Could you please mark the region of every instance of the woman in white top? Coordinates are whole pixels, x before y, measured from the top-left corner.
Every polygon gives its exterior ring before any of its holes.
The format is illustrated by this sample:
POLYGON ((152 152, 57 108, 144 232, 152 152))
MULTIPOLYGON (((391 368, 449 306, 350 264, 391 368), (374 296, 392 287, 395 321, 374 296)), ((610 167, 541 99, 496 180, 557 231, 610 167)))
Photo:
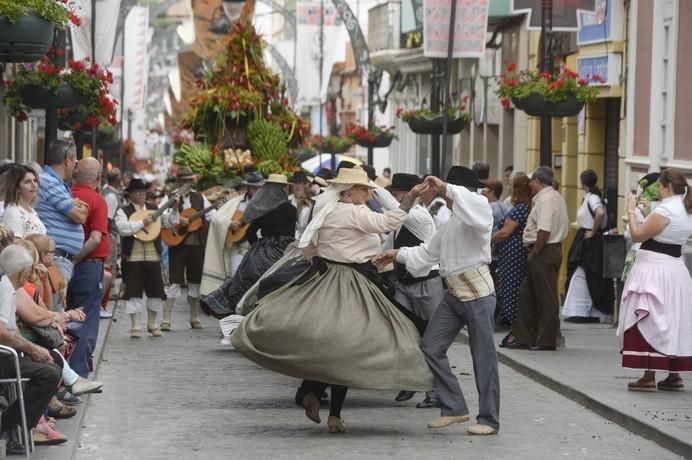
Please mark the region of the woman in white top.
POLYGON ((606 214, 605 207, 602 202, 601 193, 596 185, 598 179, 596 173, 592 170, 584 170, 580 176, 581 186, 585 193, 585 197, 577 213, 577 221, 578 229, 569 252, 568 260, 567 291, 562 313, 566 317, 565 321, 578 323, 591 322, 598 322, 608 314, 612 313, 613 297, 612 283, 602 277, 602 246, 601 233, 606 223, 606 214))
POLYGON ((673 169, 665 169, 658 178, 661 202, 641 225, 637 223, 635 211, 637 204, 635 196, 631 194, 628 204, 628 216, 630 232, 633 240, 642 243, 633 266, 625 283, 620 310, 620 318, 617 334, 622 344, 623 367, 646 370, 639 380, 627 384, 630 391, 682 391, 684 386, 678 372, 692 371, 692 310, 689 305, 692 294, 692 280, 682 257, 682 249, 692 233, 692 193, 683 174, 673 169), (670 372, 668 377, 656 384, 654 375, 657 370, 670 372))
POLYGON ((327 384, 331 385, 330 415, 328 421, 329 432, 336 433, 344 431, 340 413, 349 385, 364 388, 426 391, 432 388, 432 377, 420 348, 420 331, 411 319, 393 303, 391 293, 387 294, 371 260, 380 250, 380 233, 396 230, 407 220, 409 211, 422 187, 414 188, 400 204, 383 213, 372 212, 365 204, 370 198, 372 187, 364 170, 342 168, 325 193, 317 197, 312 220, 303 234, 299 245, 314 256, 311 266, 282 286, 259 300, 258 305, 240 324, 231 336, 231 343, 241 354, 268 369, 302 379, 305 392, 302 402, 308 418, 319 424, 319 399, 327 384))
POLYGON ((39 185, 39 177, 35 170, 30 167, 22 165, 12 165, 5 177, 6 181, 5 208, 2 217, 2 223, 12 229, 17 238, 22 238, 30 234, 46 234, 46 229, 33 207, 38 197, 39 185))

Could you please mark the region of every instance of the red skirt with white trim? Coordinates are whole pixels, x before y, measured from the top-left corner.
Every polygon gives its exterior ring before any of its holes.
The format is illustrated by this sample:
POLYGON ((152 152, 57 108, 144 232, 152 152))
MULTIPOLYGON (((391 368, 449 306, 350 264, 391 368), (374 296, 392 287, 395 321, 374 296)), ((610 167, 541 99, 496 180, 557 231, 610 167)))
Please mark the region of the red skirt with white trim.
POLYGON ((692 371, 692 356, 667 356, 656 351, 646 340, 641 334, 636 324, 624 332, 622 356, 622 367, 629 368, 656 371, 681 372, 692 371))

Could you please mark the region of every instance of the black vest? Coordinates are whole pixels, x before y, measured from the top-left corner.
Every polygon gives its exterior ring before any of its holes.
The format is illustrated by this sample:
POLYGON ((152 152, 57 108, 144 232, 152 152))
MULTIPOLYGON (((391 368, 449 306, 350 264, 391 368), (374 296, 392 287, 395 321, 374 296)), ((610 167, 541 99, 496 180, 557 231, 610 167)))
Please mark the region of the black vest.
MULTIPOLYGON (((190 204, 191 208, 195 209, 196 211, 200 211, 204 209, 204 200, 203 196, 200 192, 192 191, 189 194, 190 204)), ((206 221, 205 216, 201 216, 203 224, 201 228, 197 233, 199 236, 199 243, 201 246, 205 246, 209 228, 209 223, 206 221)), ((182 198, 179 202, 178 207, 179 212, 184 210, 183 202, 182 198)))
MULTIPOLYGON (((418 278, 413 277, 406 269, 406 266, 395 261, 394 263, 396 278, 403 284, 408 285, 427 280, 435 277, 439 275, 438 271, 432 271, 426 276, 418 278)), ((393 242, 393 248, 398 249, 402 247, 415 247, 424 242, 417 237, 409 230, 404 226, 402 226, 393 242)))
MULTIPOLYGON (((133 249, 135 238, 134 236, 125 236, 121 238, 121 249, 123 257, 129 257, 131 254, 133 249)), ((121 208, 125 214, 128 218, 136 212, 134 204, 131 203, 121 208)), ((158 237, 153 243, 155 246, 158 254, 161 254, 161 243, 158 237)), ((154 204, 145 203, 146 209, 155 211, 159 209, 154 204)))

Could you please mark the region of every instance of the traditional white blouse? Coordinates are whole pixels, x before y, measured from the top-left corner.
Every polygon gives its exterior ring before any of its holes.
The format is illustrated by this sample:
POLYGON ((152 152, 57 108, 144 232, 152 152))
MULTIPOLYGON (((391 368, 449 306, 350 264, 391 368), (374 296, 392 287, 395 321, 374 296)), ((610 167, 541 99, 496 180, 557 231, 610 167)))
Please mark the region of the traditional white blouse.
POLYGON ((17 238, 23 238, 28 235, 33 234, 39 234, 46 235, 46 228, 40 219, 36 211, 32 209, 28 211, 22 207, 15 204, 8 204, 5 208, 2 218, 2 223, 11 229, 17 238))
POLYGON ((389 232, 397 229, 408 219, 408 213, 398 208, 381 213, 374 212, 365 205, 355 205, 347 203, 339 202, 334 209, 325 219, 318 231, 317 255, 326 259, 344 263, 363 263, 368 261, 379 252, 381 243, 380 233, 389 232))
POLYGON ((692 233, 692 215, 688 214, 684 204, 682 195, 674 195, 663 199, 659 205, 652 211, 652 214, 658 214, 668 219, 669 223, 662 231, 653 237, 654 240, 662 243, 666 243, 684 246, 692 233))

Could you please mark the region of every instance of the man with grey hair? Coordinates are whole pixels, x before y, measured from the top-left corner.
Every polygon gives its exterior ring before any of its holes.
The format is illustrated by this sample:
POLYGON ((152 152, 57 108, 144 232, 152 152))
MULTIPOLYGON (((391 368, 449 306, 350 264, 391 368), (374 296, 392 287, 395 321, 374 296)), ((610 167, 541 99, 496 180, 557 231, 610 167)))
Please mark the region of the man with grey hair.
POLYGON ((73 143, 62 140, 56 140, 50 143, 46 154, 44 170, 39 175, 39 200, 35 208, 41 220, 46 227, 47 235, 55 241, 55 254, 54 261, 65 279, 66 283, 71 279, 73 271, 73 261, 82 248, 84 241, 84 236, 81 224, 85 222, 89 211, 87 204, 78 199, 73 199, 69 183, 77 164, 76 149, 73 143))
POLYGON ((555 350, 559 326, 559 306, 557 288, 557 279, 562 257, 562 242, 567 236, 569 221, 565 201, 553 187, 554 177, 552 169, 541 165, 532 174, 529 184, 533 193, 532 206, 523 235, 523 242, 529 251, 527 272, 519 290, 518 307, 518 318, 512 327, 512 335, 517 339, 507 344, 507 348, 529 348, 533 350, 555 350))
POLYGON ((104 198, 96 191, 101 182, 102 167, 98 160, 91 158, 85 158, 79 161, 74 177, 74 184, 72 191, 74 198, 85 202, 88 207, 88 216, 82 227, 86 238, 79 252, 74 259, 74 275, 68 285, 67 296, 69 305, 83 307, 86 315, 82 328, 78 332, 80 339, 70 359, 70 364, 76 373, 85 379, 89 373, 89 358, 94 351, 98 334, 101 300, 103 296, 103 286, 104 264, 109 255, 110 241, 108 230, 108 208, 104 198))

